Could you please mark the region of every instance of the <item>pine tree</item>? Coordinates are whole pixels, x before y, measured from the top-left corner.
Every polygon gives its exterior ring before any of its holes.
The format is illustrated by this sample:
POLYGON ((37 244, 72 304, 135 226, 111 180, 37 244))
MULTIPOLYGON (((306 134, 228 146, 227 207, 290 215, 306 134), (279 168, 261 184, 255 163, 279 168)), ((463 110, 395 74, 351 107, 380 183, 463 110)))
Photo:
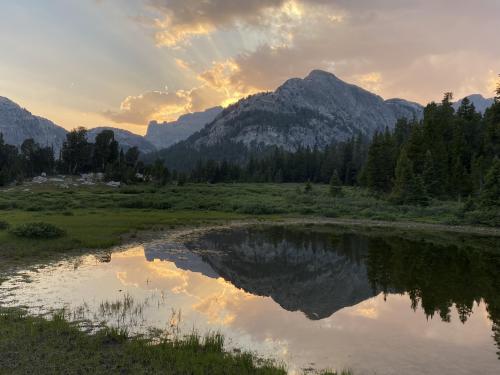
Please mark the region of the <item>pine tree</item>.
POLYGON ((330 195, 334 197, 339 197, 342 193, 342 184, 340 179, 336 170, 335 170, 332 175, 329 184, 330 195))
POLYGON ((424 165, 422 175, 423 181, 427 192, 432 196, 437 196, 440 190, 437 186, 439 180, 437 177, 437 172, 435 168, 432 154, 430 150, 426 151, 424 165))
POLYGON ((396 146, 392 135, 387 130, 384 134, 380 133, 376 133, 369 148, 367 161, 364 169, 362 179, 367 187, 378 192, 390 192, 392 187, 392 182, 394 175, 394 170, 396 155, 396 146))
POLYGON ((499 79, 497 84, 495 100, 496 103, 500 103, 500 73, 499 75, 499 79))
POLYGON ((394 188, 391 197, 392 201, 398 204, 409 204, 426 205, 428 202, 428 197, 425 190, 423 179, 419 176, 414 175, 412 163, 407 155, 407 151, 403 149, 397 163, 396 170, 396 176, 394 188))
POLYGON ((487 174, 483 190, 481 194, 481 204, 485 207, 496 207, 500 206, 500 159, 496 158, 493 163, 487 174))

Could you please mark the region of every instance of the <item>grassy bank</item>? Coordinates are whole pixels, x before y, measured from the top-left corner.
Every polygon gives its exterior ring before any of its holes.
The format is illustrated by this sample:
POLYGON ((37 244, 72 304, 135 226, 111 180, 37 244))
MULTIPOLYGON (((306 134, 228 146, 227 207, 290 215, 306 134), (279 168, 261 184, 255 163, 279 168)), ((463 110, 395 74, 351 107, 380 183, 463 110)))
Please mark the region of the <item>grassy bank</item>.
POLYGON ((342 197, 330 197, 327 185, 313 185, 311 192, 305 192, 303 184, 220 184, 216 185, 192 184, 181 187, 173 186, 158 188, 150 186, 135 186, 116 189, 102 187, 79 187, 65 189, 48 186, 25 186, 0 190, 0 220, 5 221, 11 228, 24 223, 41 221, 56 225, 67 233, 65 237, 47 240, 27 239, 17 237, 5 229, 0 231, 0 257, 18 258, 78 248, 106 248, 120 243, 125 235, 132 238, 137 231, 171 228, 183 225, 196 225, 240 219, 257 218, 275 219, 290 217, 317 217, 442 224, 446 225, 467 223, 463 213, 463 203, 435 201, 429 207, 401 206, 393 205, 360 189, 344 188, 342 197))
MULTIPOLYGON (((193 334, 182 338, 156 339, 154 345, 151 338, 128 337, 125 332, 114 329, 104 329, 94 334, 84 333, 74 325, 65 320, 62 314, 57 314, 50 320, 26 315, 21 309, 0 309, 0 373, 11 374, 63 374, 188 374, 192 375, 203 374, 286 374, 285 367, 269 360, 263 360, 250 353, 237 351, 229 352, 224 349, 224 339, 221 335, 213 334, 203 337, 193 334)), ((320 375, 336 375, 336 372, 322 371, 320 375)), ((349 375, 351 372, 343 371, 341 375, 349 375)))
POLYGON ((92 335, 86 334, 57 315, 51 321, 27 316, 18 310, 0 310, 0 373, 17 374, 37 373, 42 374, 54 373, 75 374, 89 373, 96 374, 234 374, 286 374, 285 369, 271 362, 260 360, 248 353, 229 353, 224 350, 223 337, 214 334, 203 338, 193 335, 180 339, 164 340, 153 346, 150 340, 127 337, 126 333, 115 330, 106 329, 92 335))

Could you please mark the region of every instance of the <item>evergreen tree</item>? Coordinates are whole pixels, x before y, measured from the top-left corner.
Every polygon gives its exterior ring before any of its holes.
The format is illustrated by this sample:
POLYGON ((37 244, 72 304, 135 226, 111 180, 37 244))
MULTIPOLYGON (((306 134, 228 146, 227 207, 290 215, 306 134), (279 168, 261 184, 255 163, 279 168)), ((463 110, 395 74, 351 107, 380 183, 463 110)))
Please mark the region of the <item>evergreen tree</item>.
POLYGON ((164 162, 160 159, 156 159, 154 163, 150 168, 149 174, 153 182, 159 186, 163 186, 167 184, 169 182, 170 178, 170 174, 169 170, 165 167, 164 162))
POLYGON ((408 157, 405 149, 403 149, 397 163, 396 170, 396 176, 394 188, 391 195, 391 200, 399 204, 409 204, 426 205, 428 202, 428 197, 426 193, 424 183, 421 177, 414 174, 412 164, 408 157))
POLYGON ((394 169, 396 157, 396 150, 395 143, 391 134, 386 129, 386 133, 376 133, 373 139, 368 152, 368 157, 363 174, 363 180, 366 186, 378 192, 390 192, 394 175, 394 169))
POLYGON ((500 103, 500 73, 499 75, 499 79, 497 85, 496 91, 495 100, 496 103, 500 103))
POLYGON ((91 146, 87 140, 87 130, 82 127, 75 129, 68 133, 62 148, 61 155, 65 172, 71 174, 76 174, 88 171, 91 160, 91 146))
POLYGON ((496 158, 493 163, 487 174, 483 190, 481 194, 481 202, 483 206, 488 208, 493 207, 500 207, 500 159, 496 158))
POLYGON ((336 170, 335 170, 332 175, 330 179, 329 186, 330 195, 334 197, 340 196, 342 193, 342 184, 340 179, 336 170))
POLYGON ((93 170, 96 172, 103 172, 108 164, 112 165, 116 163, 118 159, 119 153, 119 146, 117 141, 115 139, 113 130, 104 130, 98 134, 95 139, 95 143, 93 147, 93 161, 92 159, 93 170))
POLYGON ((424 165, 422 175, 423 181, 427 192, 432 196, 437 196, 441 190, 437 185, 439 183, 439 179, 437 176, 437 172, 434 166, 434 162, 432 154, 430 150, 426 151, 424 165))

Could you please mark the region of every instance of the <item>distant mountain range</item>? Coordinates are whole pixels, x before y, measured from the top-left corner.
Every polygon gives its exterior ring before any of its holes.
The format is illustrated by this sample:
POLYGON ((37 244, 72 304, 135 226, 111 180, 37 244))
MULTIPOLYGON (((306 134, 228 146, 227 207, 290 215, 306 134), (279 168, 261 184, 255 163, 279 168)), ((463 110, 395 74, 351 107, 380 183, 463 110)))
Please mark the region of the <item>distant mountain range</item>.
POLYGON ((214 107, 201 112, 192 113, 181 116, 177 121, 160 123, 154 121, 150 122, 145 139, 152 143, 158 150, 166 148, 176 143, 186 139, 196 132, 201 130, 205 125, 213 121, 222 111, 222 107, 214 107))
MULTIPOLYGON (((117 141, 125 148, 137 146, 142 153, 168 160, 182 160, 184 167, 190 166, 201 156, 219 158, 243 157, 248 150, 276 146, 292 151, 300 147, 324 147, 335 141, 341 141, 358 134, 373 135, 375 131, 393 127, 399 118, 420 119, 423 114, 423 107, 419 104, 400 99, 386 100, 357 86, 344 82, 331 73, 315 69, 304 79, 294 78, 287 81, 274 92, 257 94, 242 100, 224 109, 217 107, 181 116, 177 121, 161 123, 152 120, 148 127, 147 134, 143 137, 122 129, 101 127, 89 130, 88 139, 93 142, 97 133, 105 129, 114 130, 117 141)), ((5 142, 20 146, 25 139, 30 138, 45 146, 52 146, 57 155, 66 137, 66 130, 50 121, 32 114, 7 98, 0 97, 0 131, 3 135, 5 142)), ((493 103, 493 99, 486 99, 480 95, 469 95, 469 99, 482 114, 493 103)), ((460 104, 460 100, 454 106, 456 110, 460 104)))
MULTIPOLYGON (((94 142, 96 135, 104 130, 113 130, 116 139, 124 149, 138 147, 142 154, 150 154, 160 149, 165 148, 187 138, 211 121, 222 111, 222 107, 214 107, 203 112, 188 114, 180 117, 177 121, 166 123, 151 122, 148 128, 147 135, 143 137, 123 129, 105 126, 88 129, 88 141, 94 142)), ((19 146, 27 139, 31 138, 41 145, 53 147, 57 156, 66 138, 67 130, 44 118, 37 116, 5 97, 0 97, 0 131, 6 143, 19 146)))

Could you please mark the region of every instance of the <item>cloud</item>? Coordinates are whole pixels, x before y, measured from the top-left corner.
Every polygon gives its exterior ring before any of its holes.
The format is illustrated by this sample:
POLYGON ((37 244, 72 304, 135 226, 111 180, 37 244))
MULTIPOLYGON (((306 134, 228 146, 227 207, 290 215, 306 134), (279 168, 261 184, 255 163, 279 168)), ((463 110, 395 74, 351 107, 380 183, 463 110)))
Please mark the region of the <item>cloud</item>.
POLYGON ((316 68, 331 71, 346 80, 360 85, 387 97, 399 96, 423 102, 440 97, 443 91, 452 90, 458 95, 465 95, 472 92, 481 92, 490 96, 492 71, 500 71, 500 49, 496 40, 498 21, 500 17, 500 2, 488 0, 475 7, 464 1, 405 1, 376 0, 372 1, 333 1, 329 2, 307 1, 306 16, 287 30, 292 36, 292 42, 278 47, 266 43, 251 51, 242 52, 232 59, 237 67, 228 79, 233 85, 250 86, 264 90, 274 89, 289 77, 301 77, 316 68), (470 25, 469 30, 463 25, 470 25))
MULTIPOLYGON (((449 1, 405 0, 248 0, 244 1, 224 0, 145 0, 152 11, 156 42, 160 46, 173 48, 183 45, 183 54, 177 49, 169 49, 178 69, 199 82, 174 92, 152 92, 125 98, 119 111, 106 111, 107 117, 117 122, 126 122, 145 125, 151 120, 171 120, 186 112, 203 110, 216 105, 227 105, 254 92, 273 90, 291 77, 303 77, 314 69, 323 69, 334 73, 344 80, 354 83, 385 97, 400 97, 424 103, 432 99, 439 99, 443 91, 453 91, 457 97, 475 92, 491 96, 496 72, 500 72, 500 50, 497 39, 500 4, 497 0, 484 0, 478 6, 464 0, 449 1), (250 38, 259 41, 221 55, 209 65, 189 60, 203 53, 188 44, 189 40, 216 32, 238 30, 243 41, 250 38)), ((225 41, 223 36, 214 40, 225 41)), ((211 38, 207 43, 216 43, 211 38)))
POLYGON ((106 111, 102 114, 116 123, 126 123, 142 125, 146 125, 150 120, 157 119, 170 119, 175 118, 189 110, 189 94, 182 91, 171 93, 167 91, 152 91, 136 96, 129 96, 124 99, 118 111, 106 111))
MULTIPOLYGON (((199 85, 193 88, 181 90, 175 92, 163 91, 152 91, 139 95, 126 97, 122 102, 119 110, 106 110, 103 115, 114 122, 141 125, 147 125, 151 120, 162 121, 169 121, 176 120, 179 116, 188 112, 202 111, 208 108, 221 105, 226 106, 247 95, 260 91, 256 88, 231 81, 238 70, 238 65, 231 59, 226 61, 215 63, 209 68, 197 76, 199 85)), ((176 63, 183 70, 192 71, 188 63, 177 58, 176 63)))
POLYGON ((172 47, 195 36, 206 35, 220 28, 231 27, 238 23, 258 23, 260 18, 264 17, 264 13, 270 9, 282 6, 286 1, 284 0, 247 0, 243 1, 225 0, 213 0, 209 1, 189 0, 149 0, 149 4, 159 15, 155 22, 155 27, 157 28, 156 39, 158 44, 172 47))

